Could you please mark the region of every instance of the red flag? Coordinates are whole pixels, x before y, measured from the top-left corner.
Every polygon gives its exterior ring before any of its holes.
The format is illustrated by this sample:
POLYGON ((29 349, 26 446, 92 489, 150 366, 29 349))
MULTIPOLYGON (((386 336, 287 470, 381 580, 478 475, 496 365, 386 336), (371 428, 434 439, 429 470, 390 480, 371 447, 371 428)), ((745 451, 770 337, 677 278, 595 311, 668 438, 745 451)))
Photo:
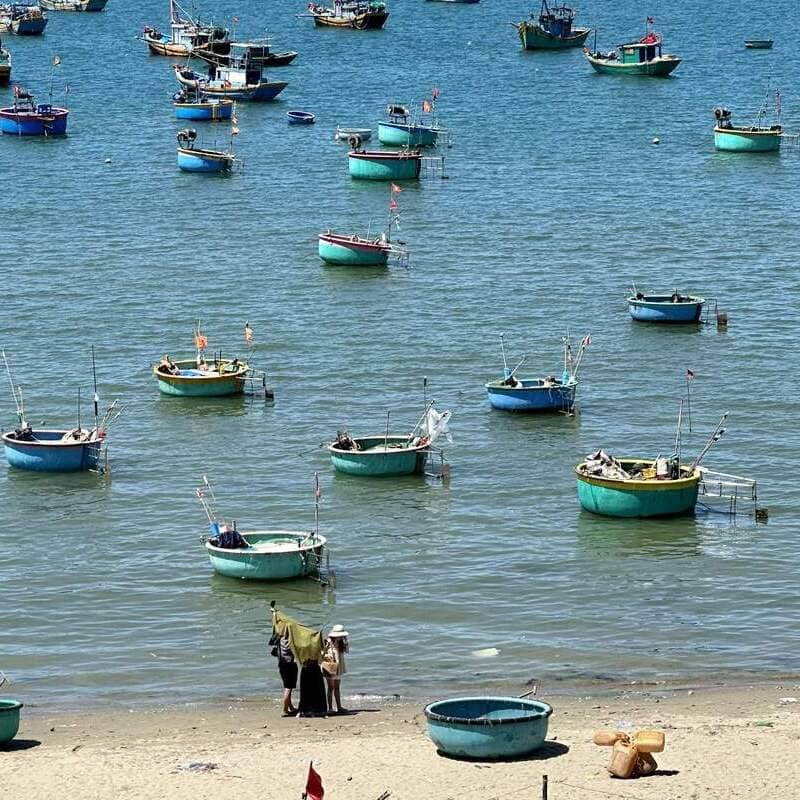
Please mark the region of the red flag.
POLYGON ((432 90, 432 97, 434 100, 438 98, 440 94, 440 91, 438 87, 434 87, 432 90))
POLYGON ((686 378, 687 382, 693 380, 695 376, 695 374, 692 370, 688 369, 687 370, 686 378))
POLYGON ((324 796, 324 791, 320 775, 313 769, 313 761, 309 765, 309 769, 304 796, 308 800, 323 800, 324 796))
POLYGON ((198 331, 195 336, 195 344, 196 348, 201 350, 208 347, 208 341, 207 337, 198 331))
POLYGON ((237 16, 233 16, 232 18, 232 22, 233 24, 237 24, 240 22, 240 18, 237 16))
POLYGON ((390 210, 394 211, 398 209, 398 204, 393 198, 390 202, 389 207, 390 210))
POLYGON ((584 337, 581 342, 582 346, 586 347, 590 346, 592 341, 591 336, 590 334, 584 337))
POLYGON ((426 99, 422 101, 422 109, 424 113, 431 113, 432 109, 432 106, 430 101, 426 99))
POLYGON ((393 183, 391 185, 391 191, 394 193, 398 193, 398 194, 402 192, 402 188, 397 185, 393 183))

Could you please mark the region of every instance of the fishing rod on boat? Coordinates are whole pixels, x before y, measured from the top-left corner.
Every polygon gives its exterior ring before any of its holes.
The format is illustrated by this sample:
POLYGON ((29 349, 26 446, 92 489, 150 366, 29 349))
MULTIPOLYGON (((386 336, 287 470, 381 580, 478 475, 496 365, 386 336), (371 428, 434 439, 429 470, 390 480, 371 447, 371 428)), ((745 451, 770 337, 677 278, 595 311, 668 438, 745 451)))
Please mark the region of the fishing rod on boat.
POLYGON ((388 444, 390 412, 391 411, 387 410, 386 421, 385 437, 385 441, 384 445, 385 451, 388 451, 388 444))
POLYGON ((78 389, 77 412, 77 430, 79 434, 81 430, 81 388, 79 385, 78 389))
POLYGON ((572 378, 576 377, 584 356, 586 350, 591 344, 591 334, 587 334, 581 341, 578 355, 576 359, 574 369, 572 372, 572 378))
POLYGON ((315 506, 315 534, 318 539, 319 537, 319 504, 321 495, 318 474, 315 470, 314 475, 314 484, 315 506))
POLYGON ((682 423, 683 401, 682 398, 679 403, 679 407, 676 432, 674 449, 675 455, 679 465, 681 460, 682 440, 682 423))
POLYGON ((504 333, 501 333, 500 336, 502 356, 504 364, 504 373, 508 373, 507 361, 506 357, 504 337, 504 333))
POLYGON ((709 438, 690 466, 693 471, 696 468, 707 453, 722 437, 725 434, 726 430, 723 426, 728 416, 728 411, 722 415, 722 416, 719 422, 709 438))
POLYGON ((93 384, 94 393, 93 397, 95 424, 95 432, 99 434, 100 430, 99 427, 99 396, 97 390, 96 367, 94 345, 91 346, 92 362, 93 384))
POLYGON ((420 418, 411 432, 408 437, 408 441, 414 438, 417 431, 423 423, 427 417, 429 410, 435 405, 435 401, 433 398, 426 406, 424 411, 420 418))
POLYGON ((2 349, 2 357, 4 362, 13 400, 14 400, 17 415, 20 426, 24 429, 26 426, 24 416, 24 405, 22 397, 22 391, 21 387, 15 388, 9 364, 4 349, 2 349))

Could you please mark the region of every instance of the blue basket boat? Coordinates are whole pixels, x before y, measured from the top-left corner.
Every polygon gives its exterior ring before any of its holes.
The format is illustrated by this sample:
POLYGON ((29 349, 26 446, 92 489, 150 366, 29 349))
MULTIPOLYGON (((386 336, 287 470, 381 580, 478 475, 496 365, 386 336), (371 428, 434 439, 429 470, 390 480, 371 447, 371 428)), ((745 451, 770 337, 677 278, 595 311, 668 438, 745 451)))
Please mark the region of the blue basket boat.
POLYGON ((677 290, 670 295, 662 294, 644 294, 638 291, 627 297, 630 315, 634 320, 646 322, 671 323, 695 323, 700 321, 703 308, 706 301, 704 297, 680 294, 677 290))
POLYGON ((20 711, 24 704, 14 699, 6 698, 0 698, 0 744, 9 743, 17 734, 19 729, 20 719, 20 711))
POLYGON ((378 123, 378 139, 383 144, 391 146, 408 148, 433 147, 437 145, 440 135, 445 135, 446 131, 439 126, 435 108, 436 100, 439 94, 438 89, 434 89, 432 97, 422 101, 423 115, 413 114, 407 106, 397 103, 387 105, 387 119, 378 123))
POLYGON ((454 698, 431 703, 424 710, 427 721, 428 733, 440 753, 457 758, 478 759, 503 759, 514 758, 531 753, 542 746, 547 736, 549 718, 553 710, 549 704, 537 700, 509 697, 478 696, 454 698))
POLYGON ((195 129, 184 129, 177 133, 178 146, 177 151, 177 167, 183 171, 199 173, 228 173, 232 171, 236 161, 235 156, 231 149, 223 150, 204 148, 195 146, 197 135, 195 129))
POLYGON ((517 412, 557 412, 572 413, 578 384, 577 374, 586 349, 591 342, 591 337, 587 336, 582 339, 577 354, 573 354, 570 336, 561 337, 564 347, 564 365, 561 377, 549 376, 538 378, 517 378, 516 373, 526 360, 524 356, 514 369, 509 369, 506 357, 503 334, 501 336, 501 344, 504 366, 504 377, 485 384, 490 404, 494 409, 517 412))
POLYGON ((0 133, 21 136, 62 136, 66 134, 69 109, 52 106, 50 103, 44 104, 35 104, 35 97, 19 87, 14 86, 14 103, 11 107, 0 108, 0 133))
POLYGON ((287 111, 288 124, 293 125, 307 125, 314 124, 315 120, 315 116, 313 113, 302 111, 287 111))

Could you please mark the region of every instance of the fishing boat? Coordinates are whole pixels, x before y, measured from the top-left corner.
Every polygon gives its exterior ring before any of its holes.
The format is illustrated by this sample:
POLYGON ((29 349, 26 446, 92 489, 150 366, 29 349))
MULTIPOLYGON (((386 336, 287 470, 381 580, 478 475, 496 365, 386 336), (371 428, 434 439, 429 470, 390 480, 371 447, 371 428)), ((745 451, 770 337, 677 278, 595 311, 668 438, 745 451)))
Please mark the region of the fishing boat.
POLYGON ((12 58, 10 52, 3 47, 1 39, 0 41, 0 86, 6 86, 9 84, 10 80, 12 65, 12 58))
POLYGON ((662 53, 662 36, 651 29, 652 19, 647 17, 645 37, 636 42, 630 42, 617 46, 617 50, 602 53, 595 48, 593 52, 585 47, 583 52, 587 60, 596 71, 600 73, 623 75, 661 77, 669 76, 681 62, 680 56, 662 53))
POLYGON ((261 529, 250 531, 239 531, 235 521, 228 523, 217 514, 212 504, 215 500, 211 486, 206 479, 196 491, 207 517, 211 535, 203 540, 212 568, 219 574, 232 578, 261 581, 278 581, 320 575, 326 550, 326 538, 319 533, 319 483, 315 472, 315 529, 311 531, 272 529, 261 529))
POLYGON ((553 49, 563 49, 583 45, 591 29, 583 27, 573 27, 577 11, 565 5, 557 5, 549 6, 547 0, 542 0, 538 20, 532 11, 529 20, 522 21, 516 25, 522 45, 526 50, 553 49))
POLYGON ((527 359, 524 355, 513 369, 509 369, 506 357, 504 336, 501 335, 501 348, 504 367, 502 379, 496 379, 485 384, 491 407, 499 410, 519 412, 555 412, 572 413, 578 384, 577 375, 586 349, 591 343, 591 338, 588 334, 581 341, 577 354, 573 355, 570 335, 561 338, 564 348, 564 363, 561 377, 547 376, 540 378, 519 378, 515 375, 527 359))
POLYGON ((310 112, 295 110, 287 112, 288 123, 291 125, 309 125, 315 123, 315 115, 310 112))
POLYGON ((439 96, 439 88, 434 88, 430 99, 423 100, 421 104, 422 115, 413 114, 406 105, 395 103, 389 104, 386 109, 387 119, 378 123, 378 138, 381 143, 389 146, 418 148, 423 147, 432 147, 436 145, 440 136, 444 133, 444 129, 439 126, 436 114, 436 101, 439 96))
POLYGON ((745 41, 745 47, 748 49, 757 49, 761 50, 766 49, 772 49, 774 42, 772 39, 750 39, 745 41))
POLYGON ((346 431, 338 431, 335 440, 327 444, 334 469, 339 472, 364 477, 388 477, 423 473, 431 450, 442 436, 449 438, 448 424, 451 413, 447 411, 440 413, 435 410, 433 401, 427 405, 421 418, 410 434, 390 434, 389 429, 389 416, 387 412, 386 433, 371 436, 353 437, 346 431))
POLYGON ((194 333, 195 357, 190 359, 172 360, 167 354, 152 368, 159 390, 162 394, 184 397, 216 397, 243 394, 246 390, 248 380, 255 372, 247 359, 231 358, 223 358, 221 353, 215 353, 207 360, 208 339, 198 326, 194 333))
POLYGON ((230 120, 232 116, 234 101, 226 98, 209 97, 196 89, 183 88, 173 95, 173 104, 176 119, 199 121, 206 120, 213 121, 230 120))
POLYGON ((408 250, 400 243, 391 242, 391 232, 394 227, 399 227, 399 208, 395 195, 399 193, 400 187, 392 185, 387 226, 376 238, 367 234, 365 238, 356 234, 341 234, 329 229, 320 233, 318 239, 318 250, 320 259, 327 264, 338 266, 386 266, 390 257, 394 257, 401 264, 408 264, 408 250))
POLYGON ((694 323, 700 320, 703 307, 706 301, 704 297, 680 294, 677 289, 671 294, 644 294, 634 288, 627 298, 630 316, 637 321, 665 323, 694 323))
POLYGON ((0 132, 11 135, 24 136, 61 136, 66 134, 69 109, 56 107, 50 103, 36 104, 34 96, 18 86, 14 86, 14 101, 12 106, 0 108, 0 132))
POLYGON ((84 12, 99 12, 104 10, 107 4, 108 0, 38 0, 41 7, 48 10, 55 11, 84 12))
POLYGON ((389 15, 387 4, 379 0, 334 0, 333 7, 327 7, 312 1, 308 6, 308 10, 316 26, 365 30, 382 29, 389 15))
POLYGON ((427 0, 430 1, 434 1, 455 4, 477 4, 480 0, 427 0))
POLYGON ((360 143, 367 141, 371 138, 372 132, 371 128, 349 127, 345 127, 337 126, 334 135, 334 140, 349 142, 351 138, 360 143))
MULTIPOLYGON (((295 51, 275 52, 272 47, 270 38, 258 39, 231 43, 231 49, 245 55, 248 60, 254 65, 264 67, 277 67, 286 66, 292 63, 299 54, 295 51)), ((222 64, 226 63, 227 54, 212 53, 211 54, 199 53, 200 57, 222 64)))
POLYGON ((715 107, 713 111, 715 119, 714 134, 715 148, 720 151, 742 153, 753 153, 776 152, 780 150, 783 132, 783 127, 780 123, 780 91, 775 91, 775 123, 768 124, 770 93, 768 89, 766 98, 751 125, 747 126, 734 125, 731 119, 731 111, 724 107, 715 107))
POLYGON ((48 19, 46 14, 39 5, 9 4, 11 5, 0 5, 0 33, 8 32, 23 36, 31 36, 40 35, 44 32, 48 19))
POLYGON ((18 424, 17 429, 2 434, 5 456, 8 464, 15 468, 28 471, 47 472, 104 471, 107 465, 107 433, 110 425, 123 410, 116 400, 108 407, 102 416, 99 411, 99 398, 95 379, 93 403, 94 425, 89 429, 82 425, 80 391, 78 397, 77 425, 73 428, 57 428, 33 427, 26 418, 21 386, 15 386, 4 351, 3 357, 16 408, 18 424))
MULTIPOLYGON (((369 151, 362 149, 353 149, 348 154, 348 166, 350 176, 357 179, 369 180, 396 181, 414 179, 420 176, 422 162, 422 154, 420 150, 411 150, 398 152, 388 151, 369 151)), ((350 145, 356 148, 361 145, 356 137, 351 137, 350 145)))
POLYGON ((170 0, 170 26, 168 35, 161 32, 159 28, 151 26, 144 26, 142 37, 152 54, 173 57, 188 57, 204 53, 226 54, 230 48, 229 32, 226 28, 201 22, 187 13, 176 0, 170 0))
POLYGON ((282 81, 265 81, 262 67, 252 64, 245 58, 241 59, 229 58, 226 65, 209 62, 208 75, 203 75, 188 68, 174 65, 173 69, 177 80, 183 86, 201 91, 208 96, 250 101, 273 101, 289 83, 282 81))
POLYGON ((602 450, 598 450, 575 467, 579 504, 586 510, 603 516, 622 517, 658 517, 690 514, 694 512, 704 471, 699 463, 725 432, 724 424, 727 418, 725 413, 696 458, 688 464, 683 464, 681 456, 681 431, 683 405, 681 401, 674 450, 670 457, 642 458, 628 457, 615 459, 602 450))
POLYGON ((197 147, 195 143, 197 138, 196 130, 188 128, 179 131, 176 136, 178 141, 177 154, 177 166, 183 171, 205 173, 225 173, 232 172, 236 159, 231 147, 225 150, 197 147))

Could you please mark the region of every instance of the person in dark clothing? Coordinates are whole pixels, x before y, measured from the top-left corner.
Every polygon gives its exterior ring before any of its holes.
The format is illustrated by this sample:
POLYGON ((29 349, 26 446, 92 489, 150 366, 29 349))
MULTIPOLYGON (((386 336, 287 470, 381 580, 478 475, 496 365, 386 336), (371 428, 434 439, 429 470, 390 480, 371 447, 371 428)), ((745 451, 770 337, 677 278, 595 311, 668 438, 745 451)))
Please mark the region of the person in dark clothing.
POLYGON ((310 660, 303 663, 300 673, 300 689, 299 716, 324 716, 328 712, 325 684, 320 664, 317 660, 310 660))
POLYGON ((296 716, 299 710, 293 705, 292 698, 292 691, 297 687, 298 667, 289 645, 289 641, 287 637, 281 637, 278 643, 278 667, 283 685, 283 717, 296 716))

